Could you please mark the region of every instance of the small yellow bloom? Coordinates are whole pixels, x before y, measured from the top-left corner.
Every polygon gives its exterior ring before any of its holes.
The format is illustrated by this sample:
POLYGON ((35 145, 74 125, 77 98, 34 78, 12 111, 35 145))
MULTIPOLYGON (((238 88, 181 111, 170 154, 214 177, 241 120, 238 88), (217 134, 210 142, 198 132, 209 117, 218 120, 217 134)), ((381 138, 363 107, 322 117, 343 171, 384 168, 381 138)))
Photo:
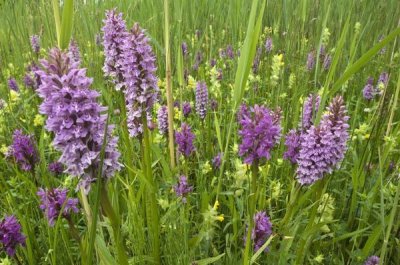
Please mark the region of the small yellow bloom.
POLYGON ((391 145, 395 145, 396 143, 396 139, 394 137, 390 136, 385 136, 384 139, 385 143, 391 145))
POLYGON ((314 258, 314 261, 320 264, 321 263, 323 262, 324 258, 325 257, 321 254, 320 254, 314 258))
POLYGON ((236 143, 234 144, 232 149, 233 153, 237 153, 238 151, 238 144, 236 143))
POLYGON ((216 200, 213 207, 215 211, 216 210, 217 210, 219 206, 220 205, 218 200, 216 200))
POLYGON ((163 138, 163 136, 159 134, 156 134, 153 140, 154 143, 159 144, 162 142, 163 138))
POLYGON ((277 200, 279 197, 281 193, 282 188, 282 184, 278 181, 273 181, 271 184, 271 191, 272 191, 271 195, 272 199, 277 200))
POLYGON ((69 177, 65 178, 63 185, 65 187, 71 187, 73 184, 73 180, 75 179, 71 176, 67 176, 69 177))
POLYGON ((5 156, 7 153, 9 148, 4 144, 3 144, 0 149, 0 152, 4 154, 5 156))
POLYGON ((44 121, 44 119, 42 115, 38 114, 35 117, 33 122, 35 127, 38 127, 43 125, 44 121))
POLYGON ((11 102, 14 102, 12 103, 19 101, 20 97, 19 98, 19 93, 13 90, 10 90, 10 98, 11 102))
POLYGON ((291 73, 289 77, 289 89, 293 88, 296 83, 296 75, 293 73, 291 73))
POLYGON ((329 38, 331 34, 330 33, 329 28, 325 28, 322 34, 322 43, 325 45, 327 45, 328 41, 329 43, 329 38))
POLYGON ((217 215, 216 220, 217 220, 221 222, 225 221, 224 220, 224 214, 222 214, 218 216, 217 215))
POLYGON ((174 119, 176 120, 180 120, 182 116, 182 112, 178 107, 174 107, 174 119))
POLYGON ((205 174, 209 174, 207 173, 211 172, 212 168, 209 162, 210 161, 206 161, 202 166, 202 173, 205 174))
POLYGON ((158 86, 161 90, 161 88, 165 88, 165 78, 164 80, 162 79, 158 79, 158 86))
POLYGON ((299 103, 302 105, 304 102, 304 98, 301 96, 299 99, 299 103))
POLYGON ((271 34, 272 32, 272 27, 265 27, 264 29, 264 33, 267 34, 271 34))
POLYGON ((274 55, 272 60, 272 64, 271 69, 272 67, 271 80, 271 84, 272 86, 276 86, 278 83, 282 68, 284 65, 283 58, 283 54, 277 54, 279 55, 274 55))
POLYGON ((188 83, 187 87, 190 89, 194 89, 196 86, 196 81, 190 74, 188 77, 188 83))
POLYGON ((361 26, 361 23, 360 22, 356 22, 355 26, 354 27, 355 33, 358 34, 359 34, 361 26))
POLYGON ((168 200, 163 199, 159 199, 158 202, 162 209, 165 210, 169 207, 169 203, 168 200))

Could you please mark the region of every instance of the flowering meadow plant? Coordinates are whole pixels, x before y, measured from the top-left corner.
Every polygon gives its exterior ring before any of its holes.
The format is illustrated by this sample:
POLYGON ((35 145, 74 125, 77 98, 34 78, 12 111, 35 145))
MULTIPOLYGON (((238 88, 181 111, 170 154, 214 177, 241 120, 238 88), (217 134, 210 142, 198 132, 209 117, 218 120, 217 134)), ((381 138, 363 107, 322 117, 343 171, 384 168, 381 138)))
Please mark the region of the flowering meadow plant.
POLYGON ((399 26, 400 9, 396 1, 270 1, 211 1, 115 1, 2 1, 0 5, 0 264, 84 264, 128 265, 133 264, 333 264, 398 264, 400 235, 400 124, 399 26))

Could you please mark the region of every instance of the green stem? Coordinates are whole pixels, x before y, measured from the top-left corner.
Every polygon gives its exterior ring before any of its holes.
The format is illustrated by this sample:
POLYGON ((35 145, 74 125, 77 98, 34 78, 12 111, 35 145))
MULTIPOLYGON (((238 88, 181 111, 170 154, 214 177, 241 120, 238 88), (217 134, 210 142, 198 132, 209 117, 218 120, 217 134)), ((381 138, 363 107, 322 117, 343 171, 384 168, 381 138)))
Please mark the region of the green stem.
POLYGON ((101 201, 102 209, 104 210, 105 214, 108 218, 110 220, 114 235, 117 252, 119 263, 120 264, 124 265, 128 265, 128 260, 123 243, 123 242, 120 231, 120 221, 113 208, 108 196, 108 194, 104 184, 101 187, 101 201))
POLYGON ((86 216, 88 223, 89 228, 92 224, 92 213, 88 200, 87 195, 86 195, 84 190, 83 187, 80 187, 81 199, 81 203, 83 206, 84 212, 86 216))
POLYGON ((67 220, 70 230, 71 234, 78 243, 80 244, 80 238, 79 233, 73 221, 70 216, 65 217, 66 221, 67 220))
POLYGON ((147 224, 149 228, 149 233, 152 240, 153 254, 154 261, 157 265, 161 263, 160 256, 159 227, 159 216, 157 203, 155 182, 154 182, 152 173, 151 164, 151 159, 150 155, 151 149, 149 135, 149 131, 147 125, 147 121, 146 114, 144 114, 143 124, 144 128, 142 149, 143 151, 143 172, 148 184, 147 189, 147 203, 147 224))
POLYGON ((296 264, 303 264, 305 255, 305 251, 308 247, 309 244, 312 237, 316 231, 313 228, 317 214, 320 200, 325 191, 328 181, 328 176, 326 176, 326 177, 314 184, 315 186, 316 184, 315 203, 311 210, 310 217, 307 225, 300 240, 299 246, 300 246, 297 252, 295 265, 296 264))
POLYGON ((125 97, 123 93, 118 93, 119 98, 120 118, 120 123, 122 132, 121 136, 123 140, 124 146, 123 144, 124 156, 124 164, 125 162, 128 168, 127 171, 129 179, 131 180, 135 179, 135 175, 132 169, 134 169, 134 153, 133 155, 134 148, 133 148, 130 140, 128 127, 127 122, 127 118, 126 101, 125 97))
POLYGON ((297 184, 297 180, 296 182, 295 180, 292 186, 290 200, 288 205, 286 209, 287 209, 285 215, 282 220, 280 225, 282 229, 282 231, 286 231, 286 227, 287 223, 291 218, 294 213, 295 206, 298 201, 298 200, 300 193, 301 186, 297 184))
POLYGON ((251 232, 253 228, 253 218, 256 206, 257 196, 258 196, 257 181, 259 170, 258 165, 258 161, 256 160, 251 166, 252 177, 251 182, 251 193, 249 197, 249 202, 248 207, 249 211, 248 220, 248 227, 246 239, 246 244, 245 248, 243 264, 248 265, 250 260, 250 254, 252 253, 251 249, 252 245, 251 238, 251 232))
POLYGON ((393 207, 390 214, 389 221, 387 227, 385 236, 382 248, 381 247, 381 251, 380 258, 381 264, 385 264, 384 261, 385 256, 387 248, 387 246, 389 242, 389 237, 392 235, 391 232, 396 214, 397 213, 397 209, 399 206, 400 187, 400 183, 397 184, 397 189, 393 205, 393 207))
POLYGON ((169 8, 168 0, 164 0, 165 25, 164 34, 165 32, 165 41, 166 75, 166 92, 167 98, 168 120, 168 135, 170 159, 170 165, 173 172, 175 165, 175 158, 174 139, 174 135, 173 120, 174 116, 173 97, 172 93, 171 70, 171 58, 170 54, 169 31, 169 17, 168 6, 169 8))
POLYGON ((22 265, 22 264, 17 255, 16 256, 15 254, 14 259, 18 265, 22 265))

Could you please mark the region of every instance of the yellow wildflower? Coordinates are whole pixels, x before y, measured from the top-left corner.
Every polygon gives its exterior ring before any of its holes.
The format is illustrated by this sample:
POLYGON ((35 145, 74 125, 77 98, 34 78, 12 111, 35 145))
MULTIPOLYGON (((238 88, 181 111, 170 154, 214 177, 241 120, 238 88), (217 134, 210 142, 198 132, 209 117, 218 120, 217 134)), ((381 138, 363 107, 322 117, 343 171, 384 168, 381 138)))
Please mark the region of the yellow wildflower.
POLYGON ((320 264, 323 262, 324 258, 323 254, 320 254, 314 258, 314 261, 320 264))
POLYGON ((331 35, 329 31, 329 28, 325 28, 323 31, 322 36, 322 42, 325 46, 326 45, 328 44, 330 35, 331 35))
POLYGON ((9 148, 4 144, 3 144, 0 149, 0 152, 4 154, 5 156, 7 153, 9 148))
POLYGON ((356 22, 354 28, 355 33, 357 36, 360 32, 361 24, 360 22, 356 22))
POLYGON ((272 64, 271 69, 272 67, 271 80, 271 84, 272 86, 276 86, 278 83, 281 71, 281 69, 284 65, 283 58, 283 54, 278 54, 280 55, 274 55, 273 59, 272 60, 272 64))
POLYGON ((220 205, 218 200, 216 200, 213 207, 215 211, 216 210, 217 210, 219 206, 220 205))
POLYGON ((165 210, 169 207, 169 203, 168 200, 163 199, 159 198, 161 199, 158 199, 158 203, 161 207, 164 211, 165 210))
POLYGON ((19 101, 20 97, 19 93, 13 90, 10 90, 10 99, 12 103, 14 103, 18 101, 19 101))
POLYGON ((222 214, 218 216, 217 215, 216 220, 217 220, 221 222, 225 221, 224 220, 224 214, 222 214))
POLYGON ((177 107, 174 107, 174 119, 177 120, 181 120, 182 115, 182 111, 177 107))
POLYGON ((188 83, 187 87, 190 89, 194 89, 196 86, 196 81, 190 74, 188 77, 188 83))
POLYGON ((212 168, 209 162, 210 161, 206 161, 202 166, 202 172, 203 174, 207 174, 207 173, 211 172, 212 168))
POLYGON ((38 127, 43 125, 44 121, 44 117, 42 115, 38 114, 37 115, 36 114, 33 122, 35 127, 38 127))

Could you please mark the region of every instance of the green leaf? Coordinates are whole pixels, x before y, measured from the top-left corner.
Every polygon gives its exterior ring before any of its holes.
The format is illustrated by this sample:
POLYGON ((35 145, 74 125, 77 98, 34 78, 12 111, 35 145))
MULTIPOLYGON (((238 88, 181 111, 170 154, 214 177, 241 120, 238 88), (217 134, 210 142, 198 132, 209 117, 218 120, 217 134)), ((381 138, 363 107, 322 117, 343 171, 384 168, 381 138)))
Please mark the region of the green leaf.
POLYGON ((206 258, 201 260, 198 260, 193 262, 194 264, 203 265, 211 264, 221 259, 225 254, 224 252, 223 254, 221 254, 215 257, 206 258))
POLYGON ((215 112, 214 117, 214 124, 216 132, 218 142, 220 150, 222 151, 223 150, 222 147, 222 142, 220 126, 218 118, 218 116, 215 112))
POLYGON ((261 254, 267 247, 271 242, 272 240, 275 236, 274 234, 274 236, 270 236, 268 240, 262 245, 252 257, 250 261, 250 264, 253 264, 258 259, 261 254))
MULTIPOLYGON (((371 252, 376 245, 379 239, 381 238, 383 227, 382 223, 377 223, 372 231, 372 232, 368 237, 368 239, 364 246, 362 250, 362 259, 366 259, 371 253, 371 252)), ((384 218, 384 222, 387 223, 389 219, 390 216, 389 215, 384 218)))
POLYGON ((400 34, 400 27, 395 30, 391 32, 388 36, 381 41, 379 42, 368 51, 359 59, 347 69, 343 75, 333 84, 333 87, 330 93, 332 95, 337 92, 338 89, 355 73, 370 61, 374 55, 375 55, 387 44, 391 41, 398 35, 400 34))
POLYGON ((96 237, 95 241, 99 256, 100 260, 103 264, 112 265, 118 265, 118 264, 109 251, 104 241, 100 236, 96 236, 96 237))
POLYGON ((261 24, 263 16, 265 5, 265 1, 263 1, 256 23, 255 22, 257 9, 258 5, 258 1, 254 1, 252 7, 246 36, 243 47, 241 49, 241 55, 239 59, 237 71, 235 76, 234 99, 234 112, 235 112, 240 103, 243 96, 248 77, 252 64, 256 52, 256 48, 260 33, 261 29, 261 24))
POLYGON ((72 33, 73 19, 73 0, 66 0, 64 4, 62 16, 62 21, 60 35, 60 42, 59 44, 61 49, 65 49, 68 48, 68 47, 72 33))
POLYGON ((60 39, 61 21, 60 17, 59 4, 58 0, 53 0, 52 3, 53 7, 53 11, 55 22, 57 37, 58 46, 60 47, 61 46, 60 39))

